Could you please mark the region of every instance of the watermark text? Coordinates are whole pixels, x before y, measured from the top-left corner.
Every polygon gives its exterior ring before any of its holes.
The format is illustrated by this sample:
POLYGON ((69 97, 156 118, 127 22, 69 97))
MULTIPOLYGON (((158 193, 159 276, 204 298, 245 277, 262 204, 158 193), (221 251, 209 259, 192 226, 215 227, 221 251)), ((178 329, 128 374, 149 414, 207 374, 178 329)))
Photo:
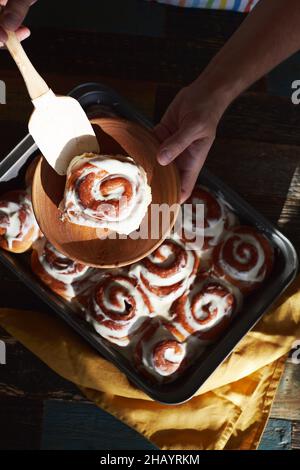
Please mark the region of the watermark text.
POLYGON ((6 363, 6 345, 4 341, 0 340, 0 365, 5 365, 6 363))
POLYGON ((291 354, 288 360, 288 362, 290 362, 293 364, 299 365, 300 363, 300 339, 295 341, 294 342, 292 346, 291 354))
POLYGON ((294 91, 295 90, 292 94, 291 99, 293 104, 295 105, 299 105, 300 103, 300 80, 294 80, 292 83, 291 87, 294 91))
POLYGON ((6 104, 6 86, 4 81, 0 80, 0 104, 6 104))

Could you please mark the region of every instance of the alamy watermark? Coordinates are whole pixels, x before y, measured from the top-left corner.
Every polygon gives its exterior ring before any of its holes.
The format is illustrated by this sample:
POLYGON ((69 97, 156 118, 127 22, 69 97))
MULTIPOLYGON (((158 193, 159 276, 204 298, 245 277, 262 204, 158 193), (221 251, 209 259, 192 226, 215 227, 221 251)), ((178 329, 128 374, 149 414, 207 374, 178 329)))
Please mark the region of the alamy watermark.
POLYGON ((300 80, 294 80, 291 86, 292 90, 294 90, 291 97, 292 103, 295 105, 299 105, 300 103, 300 80))
POLYGON ((294 342, 292 346, 290 357, 288 358, 288 362, 289 362, 293 364, 300 365, 300 339, 295 341, 294 342))
POLYGON ((6 363, 6 345, 4 341, 0 340, 0 365, 5 365, 6 363))
POLYGON ((0 80, 0 104, 6 104, 6 85, 4 81, 0 80))
MULTIPOLYGON (((148 213, 148 217, 144 217, 143 221, 138 229, 131 232, 127 235, 122 233, 122 219, 117 223, 118 213, 115 206, 107 202, 105 205, 105 211, 114 222, 115 226, 120 226, 119 230, 105 232, 101 229, 96 231, 99 239, 124 239, 129 238, 134 240, 141 239, 145 239, 159 240, 163 234, 174 235, 175 238, 181 239, 186 242, 186 248, 192 250, 199 250, 203 247, 204 239, 204 204, 187 204, 182 205, 176 204, 171 205, 165 204, 151 204, 148 213), (173 229, 170 234, 168 231, 172 225, 173 229)), ((126 197, 120 199, 123 208, 126 204, 126 197)))

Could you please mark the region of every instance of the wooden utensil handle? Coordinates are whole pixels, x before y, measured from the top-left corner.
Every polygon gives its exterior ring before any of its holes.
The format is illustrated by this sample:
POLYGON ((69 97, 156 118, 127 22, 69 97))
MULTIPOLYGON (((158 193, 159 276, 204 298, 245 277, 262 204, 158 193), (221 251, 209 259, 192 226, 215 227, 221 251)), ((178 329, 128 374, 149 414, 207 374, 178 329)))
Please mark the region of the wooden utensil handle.
POLYGON ((30 61, 22 46, 15 33, 7 31, 8 39, 6 43, 6 46, 14 60, 20 71, 22 75, 26 85, 29 94, 32 100, 37 98, 49 91, 49 87, 43 79, 38 73, 30 61))

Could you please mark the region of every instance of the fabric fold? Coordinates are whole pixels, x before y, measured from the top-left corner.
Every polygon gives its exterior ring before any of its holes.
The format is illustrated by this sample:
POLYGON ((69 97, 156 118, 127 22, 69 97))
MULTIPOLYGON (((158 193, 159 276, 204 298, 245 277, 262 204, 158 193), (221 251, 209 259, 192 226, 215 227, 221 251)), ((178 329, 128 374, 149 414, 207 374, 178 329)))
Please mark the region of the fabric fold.
POLYGON ((163 405, 153 401, 143 392, 130 383, 124 374, 108 361, 100 356, 95 350, 53 313, 0 309, 0 325, 58 374, 77 385, 87 398, 135 429, 161 449, 255 449, 259 443, 284 366, 285 359, 295 340, 300 338, 300 276, 276 304, 240 342, 229 356, 216 370, 190 401, 179 405, 163 405))

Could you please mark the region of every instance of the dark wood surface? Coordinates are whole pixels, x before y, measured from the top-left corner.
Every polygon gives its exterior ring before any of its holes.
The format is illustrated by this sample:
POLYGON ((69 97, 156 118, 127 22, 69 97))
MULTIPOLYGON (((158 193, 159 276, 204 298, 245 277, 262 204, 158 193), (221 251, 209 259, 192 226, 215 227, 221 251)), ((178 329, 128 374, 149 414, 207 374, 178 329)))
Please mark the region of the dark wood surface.
MULTIPOLYGON (((221 12, 181 11, 168 7, 165 17, 165 34, 160 37, 147 37, 122 34, 51 30, 35 30, 25 46, 35 64, 55 91, 63 94, 80 83, 88 81, 100 81, 115 88, 146 115, 157 122, 168 104, 179 89, 194 78, 242 21, 243 16, 221 12)), ((209 156, 207 166, 271 220, 279 225, 300 250, 300 209, 298 164, 300 156, 300 111, 289 100, 267 95, 263 79, 233 104, 226 113, 218 131, 218 137, 209 156)), ((74 385, 61 378, 1 329, 0 337, 7 345, 7 365, 0 365, 0 448, 56 448, 114 449, 135 448, 149 449, 150 444, 131 430, 87 401, 74 385)), ((288 362, 260 448, 288 449, 300 447, 300 367, 288 362)), ((7 83, 7 105, 0 105, 0 124, 1 128, 0 159, 26 134, 26 125, 31 109, 24 85, 7 53, 0 52, 0 79, 7 83)), ((43 304, 19 282, 13 274, 0 265, 0 307, 44 309, 43 304)))

